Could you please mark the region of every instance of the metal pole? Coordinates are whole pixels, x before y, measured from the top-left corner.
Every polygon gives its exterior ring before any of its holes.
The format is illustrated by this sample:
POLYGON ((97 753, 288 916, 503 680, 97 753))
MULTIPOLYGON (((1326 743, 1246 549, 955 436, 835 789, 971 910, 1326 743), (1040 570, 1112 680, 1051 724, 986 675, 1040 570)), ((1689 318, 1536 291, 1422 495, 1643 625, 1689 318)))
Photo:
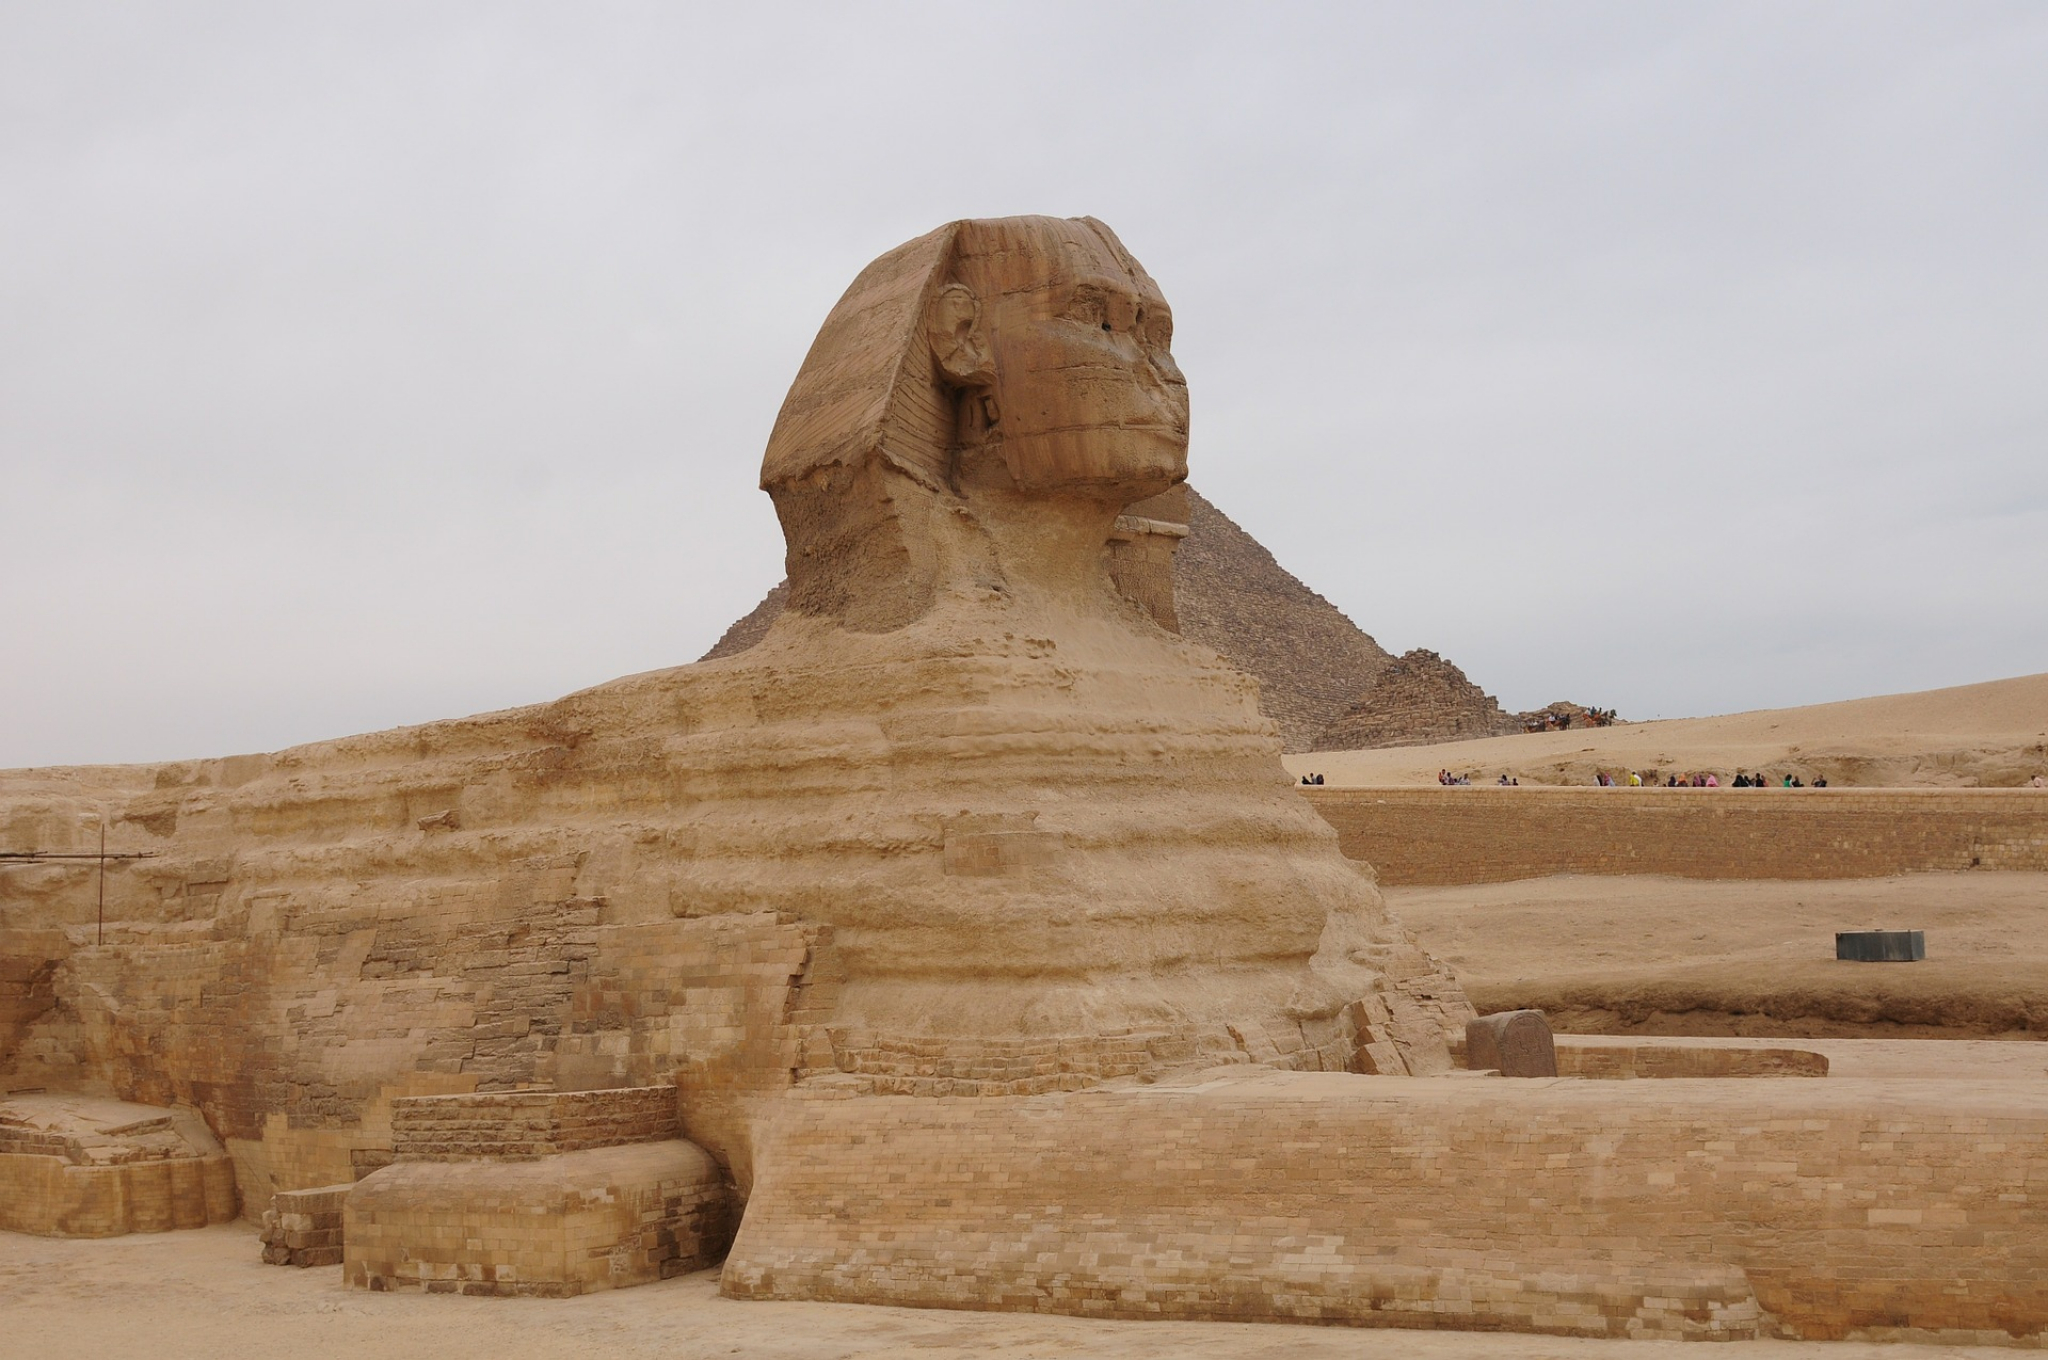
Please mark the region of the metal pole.
POLYGON ((106 855, 105 848, 105 830, 104 813, 100 816, 99 837, 98 882, 98 925, 97 944, 104 945, 104 900, 106 855))

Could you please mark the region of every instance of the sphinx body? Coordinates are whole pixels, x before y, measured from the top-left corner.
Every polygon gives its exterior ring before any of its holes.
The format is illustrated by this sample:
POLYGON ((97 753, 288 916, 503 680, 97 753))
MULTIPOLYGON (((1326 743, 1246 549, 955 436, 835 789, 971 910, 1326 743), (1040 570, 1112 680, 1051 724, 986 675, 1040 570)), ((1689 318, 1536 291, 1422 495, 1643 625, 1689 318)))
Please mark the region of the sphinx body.
POLYGON ((828 319, 779 418, 762 471, 788 537, 791 604, 763 642, 737 657, 620 680, 546 705, 250 757, 131 769, 22 772, 0 781, 0 823, 13 843, 84 848, 102 820, 120 846, 157 852, 109 871, 105 942, 93 921, 89 868, 5 869, 0 945, 13 962, 0 991, 0 1077, 200 1106, 235 1153, 246 1191, 344 1180, 387 1155, 391 1097, 450 1091, 680 1082, 685 1126, 746 1181, 763 1113, 797 1082, 926 1095, 1037 1094, 1224 1062, 1360 1072, 1434 1072, 1470 1012, 1454 979, 1419 950, 1285 775, 1251 681, 1117 592, 1106 563, 1119 515, 1184 477, 1187 407, 1163 296, 1105 227, 1091 221, 1032 218, 954 224, 889 253, 863 273, 828 319))

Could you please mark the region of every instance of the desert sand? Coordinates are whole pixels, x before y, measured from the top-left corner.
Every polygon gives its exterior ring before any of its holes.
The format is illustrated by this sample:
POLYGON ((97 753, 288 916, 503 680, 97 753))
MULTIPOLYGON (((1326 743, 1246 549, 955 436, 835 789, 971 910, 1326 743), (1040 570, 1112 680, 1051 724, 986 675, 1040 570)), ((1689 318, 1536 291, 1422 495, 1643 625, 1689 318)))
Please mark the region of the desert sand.
POLYGON ((1541 1008, 1559 1031, 1610 1034, 2048 1038, 2048 874, 1960 872, 1835 881, 1709 881, 1653 877, 1567 876, 1484 885, 1386 889, 1388 901, 1428 949, 1455 967, 1479 1010, 1541 1008), (1928 958, 1906 965, 1839 962, 1833 956, 1835 930, 1871 928, 1925 930, 1928 958))
MULTIPOLYGON (((717 1271, 582 1298, 505 1300, 351 1291, 342 1287, 339 1268, 296 1270, 261 1265, 255 1228, 240 1224, 88 1242, 0 1233, 0 1329, 6 1352, 53 1360, 101 1360, 108 1355, 147 1354, 172 1360, 280 1353, 301 1360, 394 1360, 427 1354, 442 1360, 559 1360, 569 1357, 677 1360, 735 1356, 756 1360, 878 1360, 882 1357, 1127 1360, 1165 1356, 1225 1360, 1640 1360, 1677 1353, 1679 1344, 1492 1334, 1224 1323, 1106 1322, 1025 1314, 964 1313, 836 1304, 736 1302, 717 1296, 717 1271)), ((1716 1345, 1715 1360, 1924 1360, 2011 1355, 2007 1348, 1771 1341, 1716 1345)))
POLYGON ((1958 687, 1792 708, 1501 737, 1433 745, 1288 755, 1284 762, 1295 776, 1318 771, 1329 785, 1363 787, 1433 784, 1442 768, 1489 784, 1505 773, 1527 783, 1591 784, 1595 771, 1658 770, 1671 773, 1716 772, 1724 785, 1737 770, 1795 774, 1809 783, 1819 773, 1838 786, 2012 787, 2048 772, 2048 673, 1958 687))

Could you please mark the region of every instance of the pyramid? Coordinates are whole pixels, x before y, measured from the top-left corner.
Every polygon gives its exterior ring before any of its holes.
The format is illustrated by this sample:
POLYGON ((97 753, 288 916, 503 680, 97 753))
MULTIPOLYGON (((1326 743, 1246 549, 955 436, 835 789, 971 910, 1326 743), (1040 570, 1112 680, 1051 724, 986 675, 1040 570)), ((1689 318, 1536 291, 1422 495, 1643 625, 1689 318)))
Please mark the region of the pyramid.
MULTIPOLYGON (((1190 485, 1186 492, 1187 533, 1173 558, 1173 594, 1179 632, 1217 652, 1259 681, 1261 710, 1278 725, 1287 753, 1395 745, 1453 739, 1441 734, 1484 735, 1521 730, 1517 719, 1435 653, 1409 653, 1394 685, 1382 685, 1397 660, 1332 603, 1281 566, 1270 551, 1190 485), (1426 674, 1435 681, 1444 667, 1458 683, 1430 684, 1427 702, 1411 692, 1426 674)), ((757 644, 786 605, 787 581, 774 586, 753 610, 731 625, 701 660, 732 656, 757 644)))

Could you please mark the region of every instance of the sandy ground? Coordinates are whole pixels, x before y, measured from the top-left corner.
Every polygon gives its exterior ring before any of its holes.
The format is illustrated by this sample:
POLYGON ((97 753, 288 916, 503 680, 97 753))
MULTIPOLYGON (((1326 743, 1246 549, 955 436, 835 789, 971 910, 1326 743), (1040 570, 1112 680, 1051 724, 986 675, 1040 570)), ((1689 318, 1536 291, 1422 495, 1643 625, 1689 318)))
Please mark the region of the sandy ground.
POLYGON ((1331 786, 1431 785, 1440 769, 1472 775, 1474 783, 1493 783, 1503 772, 1530 782, 1592 784, 1595 769, 1716 773, 1725 784, 1737 770, 1796 774, 1808 782, 1821 773, 1838 786, 2017 786, 2048 772, 2048 673, 1961 687, 1795 708, 1420 746, 1289 755, 1284 762, 1295 775, 1319 771, 1331 786))
POLYGON ((1480 1010, 1542 1008, 1560 1032, 1643 1034, 2048 1038, 2048 873, 1925 873, 1843 881, 1710 881, 1653 877, 1566 876, 1489 885, 1386 888, 1387 901, 1429 949, 1454 967, 1480 1010), (1928 959, 1910 964, 1845 963, 1833 959, 1836 929, 1923 929, 1928 959))
MULTIPOLYGON (((1096 1322, 1065 1318, 784 1303, 737 1303, 717 1297, 715 1272, 573 1300, 505 1300, 349 1291, 341 1287, 339 1267, 302 1270, 261 1265, 255 1229, 241 1224, 98 1241, 55 1240, 0 1232, 0 1355, 47 1360, 103 1360, 112 1355, 176 1360, 273 1356, 359 1360, 540 1360, 544 1357, 683 1360, 735 1356, 772 1360, 867 1360, 878 1357, 1133 1360, 1142 1356, 1253 1360, 1497 1360, 1673 1360, 1696 1352, 1684 1344, 1240 1324, 1096 1322)), ((1712 1360, 1886 1360, 2011 1356, 2009 1349, 1766 1341, 1712 1346, 1712 1360)))

